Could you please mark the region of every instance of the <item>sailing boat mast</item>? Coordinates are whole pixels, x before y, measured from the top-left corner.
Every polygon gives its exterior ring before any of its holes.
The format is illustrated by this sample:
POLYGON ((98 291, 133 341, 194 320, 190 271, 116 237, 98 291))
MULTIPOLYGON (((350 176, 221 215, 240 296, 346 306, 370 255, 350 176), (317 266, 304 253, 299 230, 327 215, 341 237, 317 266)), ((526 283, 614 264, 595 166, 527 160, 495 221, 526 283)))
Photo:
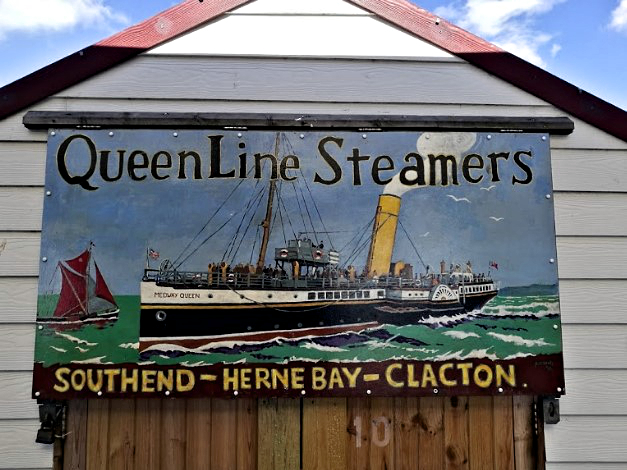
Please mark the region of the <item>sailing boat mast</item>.
MULTIPOLYGON (((273 201, 276 188, 276 180, 271 179, 266 208, 266 213, 261 225, 263 229, 263 235, 257 263, 257 271, 260 272, 264 267, 266 254, 270 236, 270 229, 272 217, 273 201)), ((280 135, 277 131, 275 143, 275 156, 278 155, 280 135)))

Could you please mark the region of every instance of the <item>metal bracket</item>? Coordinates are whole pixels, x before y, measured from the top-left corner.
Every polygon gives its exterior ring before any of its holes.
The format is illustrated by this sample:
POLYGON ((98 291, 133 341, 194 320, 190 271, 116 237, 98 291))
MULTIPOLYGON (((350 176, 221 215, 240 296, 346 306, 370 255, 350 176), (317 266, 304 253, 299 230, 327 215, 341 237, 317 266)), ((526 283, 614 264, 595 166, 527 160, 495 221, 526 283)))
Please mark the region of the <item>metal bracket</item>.
POLYGON ((53 444, 56 438, 63 438, 65 434, 66 420, 66 411, 67 407, 65 403, 52 400, 38 400, 39 408, 39 417, 41 424, 36 436, 35 442, 45 444, 53 444))
POLYGON ((559 401, 558 397, 542 397, 543 415, 545 424, 557 424, 560 420, 559 401))

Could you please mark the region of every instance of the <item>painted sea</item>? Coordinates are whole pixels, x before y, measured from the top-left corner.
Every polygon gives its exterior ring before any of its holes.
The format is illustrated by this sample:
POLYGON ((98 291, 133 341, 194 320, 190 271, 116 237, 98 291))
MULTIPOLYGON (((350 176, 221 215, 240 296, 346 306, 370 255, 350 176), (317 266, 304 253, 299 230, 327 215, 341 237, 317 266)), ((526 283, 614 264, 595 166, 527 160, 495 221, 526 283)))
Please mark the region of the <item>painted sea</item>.
MULTIPOLYGON (((102 364, 131 363, 168 365, 201 366, 219 363, 286 363, 290 361, 361 362, 405 359, 439 361, 480 357, 504 360, 527 356, 560 353, 562 349, 558 294, 553 289, 542 285, 532 288, 513 288, 505 289, 480 310, 458 315, 425 318, 417 324, 404 326, 383 325, 360 333, 348 333, 304 339, 276 339, 266 342, 244 343, 221 342, 195 349, 187 349, 170 345, 157 345, 139 354, 138 348, 139 313, 139 296, 116 296, 120 309, 120 316, 116 323, 102 328, 90 324, 79 329, 60 331, 45 325, 38 325, 35 357, 46 366, 68 363, 102 364)), ((39 305, 40 311, 55 300, 41 296, 39 305)))

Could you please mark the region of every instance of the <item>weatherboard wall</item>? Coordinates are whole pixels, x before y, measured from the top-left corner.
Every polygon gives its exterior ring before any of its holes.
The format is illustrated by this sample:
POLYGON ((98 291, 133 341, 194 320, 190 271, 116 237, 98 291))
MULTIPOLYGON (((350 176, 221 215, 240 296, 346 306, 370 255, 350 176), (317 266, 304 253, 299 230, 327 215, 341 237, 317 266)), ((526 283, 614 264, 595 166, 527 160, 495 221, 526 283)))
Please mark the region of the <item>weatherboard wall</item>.
MULTIPOLYGON (((381 21, 351 5, 335 0, 320 2, 259 0, 195 32, 56 94, 30 109, 64 111, 247 112, 351 115, 368 114, 519 116, 565 116, 563 111, 381 21), (285 24, 293 23, 312 30, 292 42, 276 32, 285 24), (328 31, 328 43, 318 41, 316 31, 328 31), (375 45, 371 31, 387 31, 375 45), (218 31, 222 38, 218 46, 211 40, 218 31), (264 48, 256 47, 258 37, 264 37, 264 48)), ((627 403, 622 392, 627 383, 627 143, 571 117, 576 122, 573 135, 551 137, 555 207, 567 396, 561 399, 562 423, 546 427, 547 468, 557 470, 593 468, 608 470, 627 465, 627 403)), ((0 468, 51 468, 53 448, 33 443, 38 424, 36 405, 30 397, 41 220, 46 132, 27 130, 22 124, 22 112, 0 121, 0 406, 0 468)), ((379 401, 375 406, 393 406, 379 401)))

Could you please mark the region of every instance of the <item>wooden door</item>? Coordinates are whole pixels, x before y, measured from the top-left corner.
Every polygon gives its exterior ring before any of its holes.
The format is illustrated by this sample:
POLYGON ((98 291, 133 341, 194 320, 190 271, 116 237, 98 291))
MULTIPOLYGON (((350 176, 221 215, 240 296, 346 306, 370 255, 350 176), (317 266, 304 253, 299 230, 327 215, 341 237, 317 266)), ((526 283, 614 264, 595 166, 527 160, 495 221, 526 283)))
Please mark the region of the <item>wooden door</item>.
POLYGON ((264 470, 344 470, 453 470, 532 470, 544 468, 543 426, 535 411, 535 400, 531 397, 494 397, 267 399, 155 399, 77 400, 69 402, 67 432, 62 455, 55 462, 56 469, 121 470, 174 470, 178 469, 229 470, 259 469, 264 470))

